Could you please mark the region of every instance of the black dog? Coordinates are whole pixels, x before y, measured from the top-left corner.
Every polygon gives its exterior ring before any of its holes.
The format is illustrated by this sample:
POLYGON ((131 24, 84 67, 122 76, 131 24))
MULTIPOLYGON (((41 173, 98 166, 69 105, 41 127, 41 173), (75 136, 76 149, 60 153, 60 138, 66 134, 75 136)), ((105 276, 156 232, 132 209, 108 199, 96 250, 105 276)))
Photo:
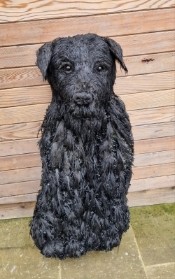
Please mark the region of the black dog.
POLYGON ((31 227, 31 235, 36 245, 40 249, 42 254, 48 257, 56 257, 60 258, 81 256, 90 250, 109 250, 120 244, 122 234, 129 228, 129 213, 126 196, 132 175, 133 149, 133 140, 130 122, 123 103, 114 93, 113 89, 116 73, 115 59, 119 62, 120 66, 127 72, 120 45, 111 39, 93 34, 85 34, 72 37, 56 39, 52 42, 44 44, 37 53, 37 64, 43 75, 48 81, 52 89, 52 101, 48 108, 41 128, 42 136, 39 143, 42 162, 42 170, 41 189, 38 196, 31 227))

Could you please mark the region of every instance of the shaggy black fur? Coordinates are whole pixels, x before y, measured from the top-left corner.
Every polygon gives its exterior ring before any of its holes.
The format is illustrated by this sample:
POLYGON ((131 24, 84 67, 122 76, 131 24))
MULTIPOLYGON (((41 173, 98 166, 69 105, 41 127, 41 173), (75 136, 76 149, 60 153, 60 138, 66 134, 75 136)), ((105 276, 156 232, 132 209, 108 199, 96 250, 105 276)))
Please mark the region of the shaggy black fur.
POLYGON ((116 73, 115 58, 126 72, 127 68, 124 63, 121 46, 111 39, 91 34, 73 36, 72 37, 56 39, 52 42, 44 44, 37 52, 37 64, 41 71, 44 78, 48 80, 52 89, 52 100, 48 108, 41 128, 42 136, 39 144, 42 163, 42 171, 41 188, 39 192, 31 226, 31 235, 36 245, 40 249, 42 254, 48 257, 57 257, 61 259, 68 257, 76 257, 84 254, 90 250, 110 250, 115 246, 119 246, 122 235, 129 227, 129 213, 126 197, 132 174, 133 150, 133 140, 129 118, 122 101, 114 94, 113 89, 116 73))

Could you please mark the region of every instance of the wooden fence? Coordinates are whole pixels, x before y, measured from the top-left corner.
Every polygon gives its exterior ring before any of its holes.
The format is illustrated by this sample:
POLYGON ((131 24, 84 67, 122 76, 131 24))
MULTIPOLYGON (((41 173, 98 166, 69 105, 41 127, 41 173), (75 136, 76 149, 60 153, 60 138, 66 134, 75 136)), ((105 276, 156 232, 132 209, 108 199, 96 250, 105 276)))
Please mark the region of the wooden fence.
POLYGON ((174 150, 175 128, 174 92, 175 78, 174 70, 175 62, 175 16, 174 1, 155 1, 151 0, 143 1, 99 1, 54 1, 32 1, 23 0, 19 1, 0 1, 0 8, 0 218, 15 218, 25 216, 31 216, 40 182, 41 166, 37 143, 37 133, 51 97, 50 89, 47 83, 43 81, 40 73, 35 64, 35 52, 42 43, 58 37, 91 32, 106 36, 110 36, 122 45, 124 51, 125 61, 129 71, 127 77, 118 68, 118 77, 115 87, 115 92, 124 100, 132 122, 135 141, 135 162, 133 179, 128 196, 130 206, 154 204, 175 201, 175 155, 174 150))

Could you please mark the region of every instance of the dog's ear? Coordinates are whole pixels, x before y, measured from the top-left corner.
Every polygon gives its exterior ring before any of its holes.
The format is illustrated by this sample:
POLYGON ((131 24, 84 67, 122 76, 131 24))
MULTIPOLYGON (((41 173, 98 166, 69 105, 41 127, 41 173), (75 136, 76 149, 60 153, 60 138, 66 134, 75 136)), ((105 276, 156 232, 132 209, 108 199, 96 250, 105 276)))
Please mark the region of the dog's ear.
POLYGON ((107 43, 111 52, 114 56, 117 61, 119 62, 120 66, 124 69, 127 74, 128 70, 124 62, 123 57, 123 52, 121 46, 116 42, 114 40, 107 37, 104 37, 105 42, 107 43))
POLYGON ((37 58, 36 64, 40 70, 42 74, 44 79, 47 79, 47 71, 49 63, 51 58, 52 52, 52 43, 48 42, 50 43, 46 43, 38 49, 36 54, 37 58))

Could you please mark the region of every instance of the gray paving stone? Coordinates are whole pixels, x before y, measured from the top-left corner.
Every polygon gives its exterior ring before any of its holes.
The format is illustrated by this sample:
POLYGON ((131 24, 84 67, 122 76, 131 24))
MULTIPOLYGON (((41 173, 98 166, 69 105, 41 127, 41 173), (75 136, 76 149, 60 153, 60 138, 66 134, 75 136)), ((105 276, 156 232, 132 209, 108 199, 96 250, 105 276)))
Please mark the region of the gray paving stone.
POLYGON ((130 229, 124 236, 120 248, 116 248, 109 252, 90 252, 83 256, 78 259, 67 259, 61 262, 61 267, 62 279, 131 279, 129 278, 136 279, 144 279, 146 278, 142 264, 139 256, 132 229, 130 229))
POLYGON ((60 261, 58 260, 45 258, 39 253, 37 249, 33 249, 29 247, 23 248, 0 249, 0 278, 3 279, 61 279, 60 274, 60 261))
POLYGON ((174 279, 175 277, 175 263, 172 263, 168 264, 163 264, 158 266, 154 265, 156 266, 147 267, 146 269, 147 277, 149 279, 174 279))

